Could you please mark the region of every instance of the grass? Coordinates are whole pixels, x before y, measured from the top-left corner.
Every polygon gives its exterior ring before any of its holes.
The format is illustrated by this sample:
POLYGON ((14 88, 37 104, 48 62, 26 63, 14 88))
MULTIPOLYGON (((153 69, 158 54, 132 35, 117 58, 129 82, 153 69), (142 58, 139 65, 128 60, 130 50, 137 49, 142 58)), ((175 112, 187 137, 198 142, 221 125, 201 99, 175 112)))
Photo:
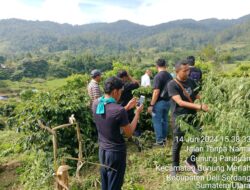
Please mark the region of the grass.
MULTIPOLYGON (((171 153, 172 147, 172 141, 169 141, 166 147, 160 148, 155 148, 144 150, 143 152, 139 153, 130 149, 129 148, 128 160, 128 164, 125 178, 125 182, 123 188, 125 190, 137 190, 141 189, 146 190, 165 190, 174 189, 181 190, 185 189, 189 190, 191 189, 195 189, 196 183, 195 181, 174 180, 174 179, 170 178, 170 172, 172 161, 171 153)), ((184 142, 181 153, 181 166, 184 166, 184 162, 190 153, 186 150, 187 148, 184 142)), ((180 172, 177 176, 193 176, 192 172, 180 172)))
MULTIPOLYGON (((192 189, 193 185, 193 182, 175 181, 170 181, 166 179, 169 174, 169 170, 159 171, 158 166, 167 167, 171 165, 171 142, 165 147, 146 149, 141 152, 138 152, 137 147, 133 143, 129 142, 128 143, 127 168, 125 176, 125 181, 123 186, 123 190, 163 190, 171 188, 180 189, 192 189)), ((30 160, 31 162, 38 163, 33 159, 36 159, 35 152, 31 154, 27 152, 22 152, 22 148, 18 144, 18 140, 22 138, 22 134, 11 131, 0 131, 0 152, 0 167, 9 163, 12 168, 11 170, 7 168, 0 170, 0 176, 7 176, 4 181, 0 179, 0 190, 5 189, 10 189, 19 185, 20 181, 20 176, 25 168, 26 170, 27 168, 25 160, 30 160)), ((82 189, 95 190, 100 189, 100 181, 99 166, 93 165, 88 165, 82 168, 82 176, 79 182, 72 176, 70 180, 71 189, 75 190, 82 189)), ((184 145, 181 158, 183 163, 188 153, 185 149, 184 145)), ((192 175, 189 173, 184 173, 180 175, 192 175)), ((72 170, 73 174, 76 172, 72 170)))
POLYGON ((49 173, 48 167, 44 167, 46 164, 47 159, 51 159, 46 157, 46 155, 43 151, 31 149, 31 150, 24 151, 21 145, 24 139, 25 134, 21 133, 16 133, 18 132, 7 130, 3 130, 5 131, 0 131, 0 143, 1 141, 0 148, 0 190, 20 190, 43 189, 53 189, 51 183, 49 183, 53 178, 51 173, 49 173), (39 188, 35 186, 32 189, 32 185, 38 184, 39 188))
POLYGON ((24 162, 27 158, 26 154, 22 152, 22 148, 20 146, 18 142, 23 136, 22 134, 14 132, 15 131, 0 131, 0 143, 1 141, 0 148, 0 190, 13 189, 18 189, 19 179, 18 172, 24 162))
POLYGON ((50 90, 51 90, 62 86, 66 84, 66 79, 54 79, 52 80, 47 80, 46 82, 42 83, 35 83, 34 86, 36 88, 39 90, 45 90, 43 89, 50 90))
MULTIPOLYGON (((194 179, 191 177, 195 176, 189 171, 185 171, 178 174, 179 180, 170 177, 169 172, 171 164, 171 150, 172 142, 170 140, 165 147, 149 148, 145 149, 141 152, 138 152, 137 147, 131 142, 127 142, 128 151, 127 160, 127 166, 123 188, 123 190, 169 190, 173 189, 180 190, 194 190, 199 189, 197 186, 199 182, 203 183, 203 180, 198 178, 194 179)), ((43 163, 44 160, 37 161, 37 153, 33 151, 31 154, 27 152, 22 152, 20 147, 17 142, 24 135, 11 131, 0 131, 0 142, 4 142, 0 146, 0 190, 5 189, 11 189, 18 186, 20 190, 27 188, 20 188, 20 176, 28 169, 33 174, 38 168, 41 172, 45 169, 38 163, 43 163), (1 170, 1 166, 7 163, 12 163, 9 165, 14 167, 14 169, 10 170, 9 169, 1 170), (30 168, 30 163, 37 164, 38 167, 30 168), (1 178, 2 176, 7 176, 7 178, 1 178)), ((81 177, 79 181, 74 177, 75 173, 74 169, 70 170, 71 175, 70 180, 70 186, 72 190, 100 190, 100 181, 99 166, 87 164, 81 169, 81 177)), ((184 161, 190 153, 186 147, 191 145, 188 143, 184 143, 181 152, 181 166, 184 166, 184 161)), ((205 178, 211 174, 208 172, 204 172, 199 178, 205 178)), ((30 177, 26 180, 34 179, 38 183, 39 175, 34 178, 30 177)), ((47 189, 53 189, 53 185, 51 182, 47 189)), ((206 165, 206 163, 202 161, 198 163, 202 165, 202 164, 206 165)), ((53 180, 51 173, 49 179, 53 180)), ((25 182, 25 178, 21 180, 25 182)), ((46 189, 45 185, 42 189, 46 189)))
POLYGON ((219 47, 223 50, 230 50, 234 48, 237 49, 243 48, 248 46, 250 44, 246 43, 244 43, 240 42, 242 43, 238 42, 232 42, 230 43, 224 44, 224 45, 219 47))
POLYGON ((66 79, 54 79, 50 80, 36 79, 27 79, 23 81, 8 81, 10 80, 0 81, 4 83, 4 86, 0 87, 0 95, 6 95, 10 97, 16 97, 22 91, 26 89, 31 89, 44 90, 48 91, 62 86, 66 84, 66 79))
MULTIPOLYGON (((171 165, 171 146, 172 142, 170 141, 166 147, 160 147, 143 150, 142 152, 138 152, 136 146, 130 142, 128 142, 127 169, 126 167, 125 179, 123 187, 123 190, 167 190, 171 189, 182 190, 187 190, 196 189, 196 183, 199 181, 191 180, 175 180, 170 177, 169 173, 169 169, 171 165)), ((86 183, 84 184, 78 182, 78 188, 77 185, 77 181, 73 178, 71 178, 71 185, 72 189, 82 189, 95 190, 100 189, 100 180, 99 167, 95 166, 90 166, 89 168, 85 168, 85 171, 83 171, 83 175, 80 181, 86 183)), ((189 154, 186 150, 187 148, 185 144, 182 148, 181 155, 181 165, 184 166, 184 162, 186 158, 189 154)), ((191 177, 194 175, 190 172, 182 172, 177 176, 187 177, 191 177)))
POLYGON ((14 159, 17 158, 21 160, 22 160, 22 155, 21 157, 22 152, 22 148, 19 143, 18 141, 25 135, 18 133, 17 133, 14 131, 9 131, 3 130, 5 131, 0 131, 0 143, 1 141, 0 148, 0 164, 2 164, 14 159))
POLYGON ((235 64, 223 64, 222 67, 222 71, 225 72, 229 72, 233 70, 237 67, 237 63, 233 63, 235 64))

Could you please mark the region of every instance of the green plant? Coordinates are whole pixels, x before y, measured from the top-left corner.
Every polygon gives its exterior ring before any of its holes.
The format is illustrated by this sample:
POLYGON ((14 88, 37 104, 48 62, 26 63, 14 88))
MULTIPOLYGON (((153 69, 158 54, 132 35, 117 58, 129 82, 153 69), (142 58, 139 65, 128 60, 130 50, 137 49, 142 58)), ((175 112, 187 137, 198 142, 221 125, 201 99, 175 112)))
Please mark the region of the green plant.
POLYGON ((151 131, 153 130, 152 123, 152 117, 147 111, 148 105, 149 107, 152 96, 152 88, 150 87, 144 88, 146 87, 140 87, 140 88, 133 91, 133 95, 138 98, 142 95, 145 96, 144 109, 144 110, 141 114, 139 124, 142 131, 150 130, 151 131))
MULTIPOLYGON (((206 157, 213 157, 217 158, 222 155, 226 157, 235 157, 247 158, 250 156, 249 152, 245 152, 241 147, 245 147, 249 145, 248 137, 250 136, 249 128, 250 124, 250 114, 249 110, 250 106, 250 85, 249 78, 223 78, 211 75, 205 81, 202 92, 203 102, 209 104, 210 110, 208 113, 204 113, 200 112, 199 115, 202 125, 202 134, 206 137, 213 137, 213 141, 206 141, 200 144, 201 146, 205 147, 208 145, 212 147, 222 147, 228 150, 220 153, 207 150, 202 153, 206 157), (232 151, 231 147, 236 147, 235 151, 232 151)), ((225 172, 219 171, 213 171, 209 172, 209 175, 219 175, 236 176, 249 175, 250 171, 237 170, 233 171, 226 169, 229 166, 235 166, 237 167, 247 165, 247 161, 243 161, 239 162, 231 160, 225 161, 221 160, 217 162, 209 161, 201 163, 206 166, 221 167, 225 169, 225 172)), ((232 180, 227 183, 235 183, 238 181, 232 180)), ((239 183, 245 184, 248 182, 242 181, 239 183)))
POLYGON ((20 177, 20 181, 24 189, 30 190, 37 189, 46 190, 53 189, 53 167, 52 162, 53 164, 52 157, 53 159, 52 153, 46 153, 40 150, 39 151, 33 150, 33 153, 31 153, 25 162, 23 168, 19 169, 20 177))
MULTIPOLYGON (((42 148, 47 151, 51 149, 51 137, 38 126, 38 120, 42 120, 47 125, 51 127, 57 126, 62 124, 69 123, 68 119, 73 113, 78 123, 79 122, 84 141, 85 154, 90 155, 96 150, 95 146, 96 138, 94 135, 95 128, 92 121, 92 117, 89 105, 89 98, 84 83, 86 83, 86 77, 81 75, 69 78, 66 85, 57 89, 47 92, 38 92, 29 99, 18 104, 14 111, 12 116, 8 120, 8 124, 11 128, 15 128, 27 134, 27 138, 22 144, 28 149, 34 146, 37 148, 42 148)), ((77 154, 77 151, 71 147, 77 147, 77 139, 75 135, 75 128, 68 128, 63 130, 59 130, 58 135, 59 147, 66 147, 66 150, 73 156, 77 154)))
POLYGON ((32 89, 28 89, 23 91, 20 93, 20 98, 25 101, 26 100, 30 99, 37 91, 38 90, 32 89))

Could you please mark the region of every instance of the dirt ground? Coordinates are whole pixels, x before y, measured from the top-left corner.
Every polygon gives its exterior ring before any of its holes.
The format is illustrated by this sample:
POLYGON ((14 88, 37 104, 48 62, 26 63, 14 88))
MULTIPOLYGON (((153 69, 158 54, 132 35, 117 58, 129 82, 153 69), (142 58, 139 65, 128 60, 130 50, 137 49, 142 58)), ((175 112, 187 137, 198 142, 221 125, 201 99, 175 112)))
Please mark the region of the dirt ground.
POLYGON ((17 161, 11 161, 5 164, 0 165, 0 190, 17 190, 21 188, 18 188, 16 184, 18 183, 17 178, 17 176, 16 169, 21 166, 21 163, 17 161))

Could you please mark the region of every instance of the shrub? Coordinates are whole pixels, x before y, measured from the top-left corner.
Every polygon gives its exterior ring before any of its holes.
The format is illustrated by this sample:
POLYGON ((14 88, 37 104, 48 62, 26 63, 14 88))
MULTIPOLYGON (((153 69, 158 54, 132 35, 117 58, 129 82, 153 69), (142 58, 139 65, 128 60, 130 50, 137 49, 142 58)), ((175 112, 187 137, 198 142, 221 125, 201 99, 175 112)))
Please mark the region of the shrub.
MULTIPOLYGON (((89 106, 90 101, 87 93, 85 84, 86 82, 86 76, 77 75, 69 78, 66 85, 57 89, 47 92, 39 92, 35 94, 30 98, 18 104, 14 111, 14 115, 7 120, 10 127, 15 128, 26 133, 27 135, 26 141, 23 142, 25 147, 28 149, 34 146, 37 148, 41 148, 47 151, 51 151, 51 138, 47 131, 43 131, 38 125, 38 120, 42 120, 46 125, 52 127, 67 123, 70 116, 74 114, 76 119, 80 126, 83 136, 84 142, 89 142, 85 144, 85 155, 91 155, 95 150, 96 136, 93 136, 96 127, 93 125, 91 112, 89 106)), ((58 137, 59 147, 65 147, 65 151, 69 153, 73 156, 77 154, 77 150, 71 147, 77 147, 78 142, 77 141, 75 130, 74 128, 68 128, 58 131, 58 137)))

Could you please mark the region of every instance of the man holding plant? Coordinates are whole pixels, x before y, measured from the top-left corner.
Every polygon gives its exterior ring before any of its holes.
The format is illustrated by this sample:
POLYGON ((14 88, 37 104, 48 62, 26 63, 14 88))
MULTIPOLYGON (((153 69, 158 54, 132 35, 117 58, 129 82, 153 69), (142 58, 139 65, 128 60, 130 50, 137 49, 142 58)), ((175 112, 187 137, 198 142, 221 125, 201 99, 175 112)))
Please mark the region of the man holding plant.
MULTIPOLYGON (((168 83, 168 92, 173 102, 172 107, 173 136, 172 157, 172 164, 173 168, 171 172, 171 176, 175 176, 179 169, 180 156, 180 152, 184 139, 185 132, 181 128, 177 121, 178 117, 186 118, 189 125, 194 125, 194 119, 197 111, 208 111, 208 106, 205 104, 200 104, 194 103, 195 100, 200 98, 198 94, 198 89, 196 84, 193 80, 188 77, 189 76, 190 68, 187 60, 182 60, 175 64, 176 75, 176 79, 175 79, 168 83)), ((192 153, 186 160, 186 165, 191 169, 194 174, 199 174, 198 165, 197 167, 196 158, 198 155, 197 151, 192 153)))

